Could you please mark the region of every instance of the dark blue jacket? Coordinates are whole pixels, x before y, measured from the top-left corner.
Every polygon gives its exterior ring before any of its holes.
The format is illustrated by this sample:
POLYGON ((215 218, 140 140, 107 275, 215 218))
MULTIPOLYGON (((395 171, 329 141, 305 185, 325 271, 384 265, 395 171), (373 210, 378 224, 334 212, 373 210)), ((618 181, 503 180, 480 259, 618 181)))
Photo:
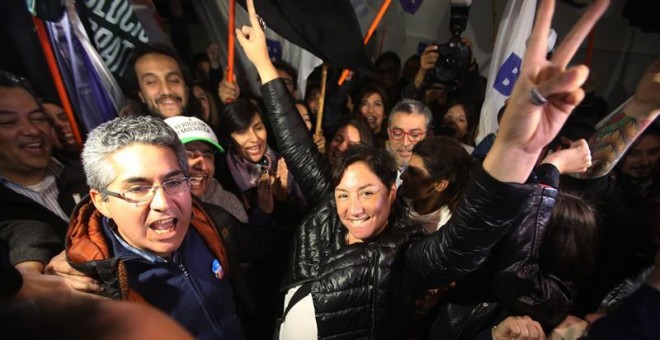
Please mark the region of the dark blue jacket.
POLYGON ((197 231, 193 228, 189 229, 179 249, 174 252, 172 260, 168 261, 160 257, 146 253, 132 247, 118 237, 108 226, 110 223, 104 223, 104 231, 111 244, 115 256, 120 258, 125 264, 129 280, 129 285, 151 304, 159 309, 164 311, 181 324, 198 339, 243 339, 244 335, 240 321, 237 316, 233 289, 228 277, 216 278, 212 265, 217 260, 210 251, 197 231))

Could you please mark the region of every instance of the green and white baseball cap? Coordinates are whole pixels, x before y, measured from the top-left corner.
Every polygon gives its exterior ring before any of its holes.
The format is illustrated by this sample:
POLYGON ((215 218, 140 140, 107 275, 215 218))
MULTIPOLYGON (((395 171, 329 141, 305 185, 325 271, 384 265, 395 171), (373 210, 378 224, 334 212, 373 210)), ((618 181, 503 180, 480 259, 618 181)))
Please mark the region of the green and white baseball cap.
POLYGON ((195 141, 203 141, 211 144, 217 147, 220 151, 224 153, 224 149, 219 143, 217 138, 210 126, 200 119, 195 117, 179 116, 171 117, 164 120, 168 125, 174 129, 182 143, 185 144, 195 141))

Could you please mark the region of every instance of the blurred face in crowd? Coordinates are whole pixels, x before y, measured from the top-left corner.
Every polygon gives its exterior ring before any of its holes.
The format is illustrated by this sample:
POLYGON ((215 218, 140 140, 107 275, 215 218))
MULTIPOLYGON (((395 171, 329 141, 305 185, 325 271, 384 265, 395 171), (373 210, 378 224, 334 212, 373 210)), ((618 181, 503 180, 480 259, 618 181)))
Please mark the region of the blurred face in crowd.
POLYGON ((435 102, 439 104, 443 105, 447 104, 447 93, 445 85, 438 83, 432 84, 425 90, 425 96, 424 103, 428 105, 429 104, 435 102))
POLYGON ((392 204, 396 198, 395 185, 390 188, 386 187, 377 175, 363 162, 356 162, 347 167, 340 182, 335 189, 335 197, 338 215, 342 223, 348 230, 348 244, 363 242, 379 234, 386 227, 392 204))
POLYGON ((189 166, 189 174, 191 181, 191 190, 193 194, 199 197, 202 197, 208 188, 210 181, 214 178, 215 172, 215 147, 208 143, 201 141, 193 141, 185 144, 189 166))
POLYGON ((255 113, 248 128, 244 130, 232 132, 231 137, 235 144, 238 154, 247 160, 254 163, 261 161, 267 149, 267 132, 264 124, 259 114, 255 113))
POLYGON ((200 103, 202 110, 202 119, 206 122, 208 122, 210 118, 210 107, 209 100, 211 100, 207 95, 205 91, 199 86, 195 85, 193 88, 193 95, 197 98, 200 103))
POLYGON ((312 129, 312 123, 310 115, 305 105, 298 103, 296 103, 296 107, 308 130, 311 131, 312 129))
POLYGON ((381 131, 384 118, 385 114, 385 105, 383 100, 381 96, 376 92, 365 94, 360 103, 360 112, 361 116, 365 119, 369 126, 371 130, 377 133, 381 131))
POLYGON ((396 66, 395 62, 391 60, 384 60, 378 67, 377 72, 378 76, 382 83, 385 88, 391 88, 397 85, 399 79, 399 75, 400 71, 396 66))
POLYGON ((631 147, 624 159, 621 171, 625 174, 634 178, 643 178, 649 176, 654 170, 660 156, 660 136, 648 134, 650 135, 645 135, 635 144, 631 147))
POLYGON ((61 147, 66 149, 71 148, 77 148, 76 141, 70 124, 66 114, 60 106, 50 103, 44 103, 43 106, 44 111, 49 115, 54 126, 55 132, 54 139, 61 147))
POLYGON ((106 198, 97 190, 89 190, 95 207, 104 215, 116 223, 118 234, 131 246, 168 259, 173 252, 179 248, 189 227, 192 210, 192 200, 188 183, 185 179, 185 172, 180 167, 174 151, 168 147, 135 143, 115 152, 106 159, 116 176, 106 189, 108 193, 106 198), (133 196, 137 193, 146 193, 144 201, 138 202, 117 197, 117 193, 128 196, 133 196), (168 193, 163 189, 163 185, 168 187, 168 193))
POLYGON ((401 175, 402 183, 397 193, 415 202, 422 201, 434 195, 436 186, 429 173, 423 160, 420 156, 413 154, 410 159, 408 166, 405 171, 401 175))
POLYGON ((409 160, 412 155, 412 150, 415 144, 425 138, 427 124, 425 116, 419 113, 394 112, 391 118, 390 125, 388 129, 388 137, 389 150, 394 156, 398 166, 401 168, 407 166, 409 160))
POLYGON ((156 53, 149 53, 139 58, 136 62, 134 67, 139 86, 139 96, 142 102, 147 105, 151 113, 167 118, 182 115, 185 108, 188 103, 188 90, 181 70, 175 59, 167 55, 156 53))
POLYGON ((286 86, 293 98, 297 98, 297 93, 295 83, 296 85, 296 80, 289 74, 286 71, 278 69, 277 70, 278 77, 282 78, 285 83, 286 86))
POLYGON ((306 104, 307 104, 314 115, 318 113, 320 102, 320 98, 321 92, 319 88, 311 88, 310 91, 309 95, 307 96, 307 100, 306 104))
POLYGON ((402 74, 401 78, 409 81, 413 79, 418 71, 420 67, 420 58, 409 58, 405 63, 403 67, 402 74))
POLYGON ((443 119, 442 125, 448 127, 455 131, 454 137, 457 139, 461 139, 467 134, 468 128, 468 123, 465 110, 462 105, 456 105, 449 108, 443 119))
POLYGON ((351 125, 346 125, 336 132, 331 142, 328 146, 328 155, 330 164, 335 164, 337 160, 350 145, 362 142, 361 141, 361 137, 358 129, 351 125))
POLYGON ((47 115, 38 104, 35 98, 25 89, 18 87, 0 87, 0 174, 17 183, 25 185, 33 185, 40 182, 45 174, 51 157, 52 141, 54 132, 47 115))

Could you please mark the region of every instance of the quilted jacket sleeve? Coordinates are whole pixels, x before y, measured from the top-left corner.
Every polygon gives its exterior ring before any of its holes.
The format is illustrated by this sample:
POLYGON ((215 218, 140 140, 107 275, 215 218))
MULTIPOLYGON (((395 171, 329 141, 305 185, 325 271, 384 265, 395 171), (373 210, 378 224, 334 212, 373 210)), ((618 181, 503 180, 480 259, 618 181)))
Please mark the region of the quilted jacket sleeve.
POLYGON ((506 233, 513 221, 525 207, 525 203, 532 195, 537 186, 497 182, 480 167, 475 172, 475 176, 468 186, 457 210, 447 224, 438 231, 412 244, 406 254, 406 274, 412 289, 418 292, 423 290, 446 286, 450 283, 459 279, 480 266, 488 256, 493 245, 506 233))
POLYGON ((294 102, 283 81, 279 78, 262 85, 261 89, 267 112, 280 151, 286 161, 288 167, 296 181, 299 185, 310 207, 317 205, 322 199, 332 191, 329 176, 330 171, 326 161, 317 149, 309 132, 305 126, 295 106, 294 102))

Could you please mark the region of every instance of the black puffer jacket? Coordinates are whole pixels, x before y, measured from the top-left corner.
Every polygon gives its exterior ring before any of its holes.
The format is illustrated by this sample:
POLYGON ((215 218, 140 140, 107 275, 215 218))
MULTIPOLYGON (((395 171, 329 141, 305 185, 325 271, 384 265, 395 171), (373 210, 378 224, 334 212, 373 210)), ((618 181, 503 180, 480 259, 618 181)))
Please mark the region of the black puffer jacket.
POLYGON ((418 228, 408 223, 406 206, 396 200, 387 228, 370 242, 350 245, 345 242, 346 230, 338 218, 329 177, 329 168, 324 158, 319 154, 298 113, 282 81, 277 79, 262 85, 262 93, 278 144, 291 172, 305 194, 311 210, 295 232, 291 269, 286 282, 286 288, 312 281, 312 296, 316 313, 319 338, 343 339, 368 338, 405 338, 405 325, 412 311, 414 295, 426 289, 445 286, 478 267, 488 255, 491 247, 503 234, 532 194, 535 187, 501 183, 492 178, 484 170, 478 170, 473 182, 468 188, 466 197, 448 224, 438 232, 426 238, 417 235, 418 228))

